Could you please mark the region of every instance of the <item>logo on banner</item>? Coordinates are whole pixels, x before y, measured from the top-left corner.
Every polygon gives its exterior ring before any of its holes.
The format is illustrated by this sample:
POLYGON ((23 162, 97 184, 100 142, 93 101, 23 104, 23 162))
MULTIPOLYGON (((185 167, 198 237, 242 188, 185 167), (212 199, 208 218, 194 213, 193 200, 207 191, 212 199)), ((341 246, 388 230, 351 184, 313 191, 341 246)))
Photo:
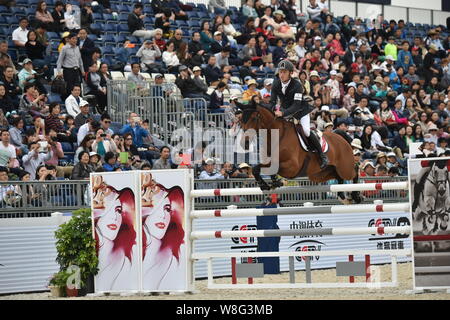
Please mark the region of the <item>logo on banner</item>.
MULTIPOLYGON (((252 237, 234 237, 236 238, 231 238, 232 242, 236 245, 230 247, 231 250, 240 250, 240 252, 256 252, 257 250, 257 246, 256 239, 258 238, 252 237)), ((255 225, 244 225, 240 226, 238 225, 234 225, 231 230, 234 231, 257 230, 257 226, 255 225)), ((241 258, 241 263, 249 263, 248 258, 241 258)), ((256 263, 258 259, 254 258, 251 258, 252 262, 252 263, 256 263)))
MULTIPOLYGON (((322 247, 327 245, 323 243, 323 242, 315 240, 303 240, 295 243, 288 247, 291 248, 295 248, 296 253, 297 252, 305 252, 318 251, 322 251, 322 247)), ((305 261, 307 257, 297 256, 294 258, 299 262, 305 261)), ((321 256, 311 256, 311 261, 319 261, 320 257, 321 256)))
MULTIPOLYGON (((377 246, 377 250, 391 250, 404 249, 405 245, 403 239, 409 238, 408 235, 402 234, 396 234, 392 236, 388 236, 380 238, 380 237, 375 235, 367 240, 372 241, 378 241, 377 246)), ((371 219, 368 224, 368 227, 383 227, 406 226, 410 226, 410 220, 406 217, 401 217, 399 218, 392 218, 394 219, 386 218, 379 218, 371 219)))
MULTIPOLYGON (((307 220, 305 221, 301 221, 295 222, 297 221, 292 221, 289 226, 290 231, 291 230, 306 229, 313 229, 322 228, 323 226, 323 221, 319 220, 307 220)), ((305 236, 294 236, 294 238, 298 238, 296 237, 302 238, 319 237, 323 237, 320 235, 315 236, 307 235, 305 236)))

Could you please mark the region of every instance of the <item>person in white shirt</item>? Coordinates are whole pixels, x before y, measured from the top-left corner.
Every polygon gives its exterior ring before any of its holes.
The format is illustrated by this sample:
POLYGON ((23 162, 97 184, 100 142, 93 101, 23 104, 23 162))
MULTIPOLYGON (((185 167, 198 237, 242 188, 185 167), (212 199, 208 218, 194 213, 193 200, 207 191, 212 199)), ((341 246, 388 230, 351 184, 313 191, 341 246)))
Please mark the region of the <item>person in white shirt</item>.
POLYGON ((66 4, 66 11, 64 14, 64 18, 66 26, 69 30, 80 29, 79 12, 76 12, 71 4, 66 4))
POLYGON ((317 3, 316 4, 316 0, 309 0, 310 4, 307 7, 307 11, 311 20, 318 18, 320 18, 321 10, 321 9, 317 3))
POLYGON ((173 42, 169 42, 166 47, 166 51, 163 52, 162 57, 163 60, 167 67, 169 71, 174 70, 180 65, 180 62, 177 56, 173 42))
POLYGON ((330 73, 330 78, 327 82, 326 85, 331 89, 330 93, 330 97, 335 105, 338 105, 338 101, 340 98, 340 87, 339 82, 336 78, 337 74, 337 71, 336 70, 332 70, 330 73))
POLYGON ((305 38, 300 37, 297 44, 294 48, 295 51, 297 55, 300 59, 303 59, 308 51, 306 47, 305 46, 305 38))
MULTIPOLYGON (((212 158, 208 158, 205 162, 204 170, 200 173, 199 178, 201 180, 212 180, 225 179, 226 172, 223 168, 219 173, 215 169, 215 162, 212 158)), ((213 188, 213 189, 217 188, 217 184, 215 183, 202 183, 202 184, 201 188, 206 189, 208 189, 213 188)))
POLYGON ((45 148, 45 152, 38 152, 41 146, 38 142, 34 142, 29 144, 29 148, 30 152, 28 154, 24 155, 22 159, 25 171, 27 171, 30 175, 31 180, 34 180, 35 178, 37 168, 45 162, 51 159, 53 154, 47 141, 47 147, 45 148))
POLYGON ((66 98, 65 102, 65 106, 68 114, 74 117, 75 118, 80 112, 80 106, 82 102, 87 102, 80 97, 81 92, 81 88, 79 85, 75 85, 71 91, 71 95, 66 98))
POLYGON ((80 145, 86 135, 90 133, 94 134, 100 127, 100 123, 97 121, 92 120, 94 119, 88 119, 88 121, 83 125, 79 128, 77 135, 77 144, 80 145))
POLYGON ((28 19, 26 18, 22 18, 19 22, 19 27, 13 31, 12 35, 12 39, 15 46, 18 47, 25 47, 25 45, 28 40, 28 34, 29 30, 27 28, 29 24, 28 19))
POLYGON ((16 159, 16 150, 14 146, 10 143, 10 133, 6 130, 2 130, 0 134, 1 141, 0 142, 0 167, 7 167, 11 168, 14 167, 16 159))

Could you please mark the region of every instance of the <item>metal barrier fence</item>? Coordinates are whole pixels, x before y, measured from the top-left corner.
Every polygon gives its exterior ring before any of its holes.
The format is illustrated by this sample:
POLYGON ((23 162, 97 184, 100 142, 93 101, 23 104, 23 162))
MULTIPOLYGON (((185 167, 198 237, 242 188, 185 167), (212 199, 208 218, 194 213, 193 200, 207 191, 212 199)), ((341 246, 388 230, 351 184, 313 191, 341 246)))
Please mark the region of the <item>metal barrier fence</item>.
MULTIPOLYGON (((13 181, 0 183, 0 218, 47 217, 53 212, 65 212, 90 207, 90 197, 88 191, 89 182, 85 180, 81 181, 68 180, 44 181, 36 181, 32 183, 13 181)), ((222 209, 232 204, 242 208, 258 207, 266 201, 265 196, 259 195, 253 196, 221 196, 195 199, 195 206, 202 209, 222 209)), ((285 194, 279 196, 283 205, 292 206, 305 202, 312 202, 316 205, 330 205, 339 203, 335 193, 306 192, 301 194, 285 194)), ((195 189, 228 188, 237 188, 256 187, 256 182, 252 179, 230 179, 226 180, 195 180, 195 189)), ((382 199, 387 203, 400 201, 405 202, 409 197, 408 191, 400 190, 392 190, 388 191, 373 191, 363 193, 366 198, 366 203, 371 203, 375 200, 382 199)), ((408 177, 400 177, 390 178, 385 179, 373 178, 362 179, 361 183, 380 182, 391 182, 406 181, 408 177)), ((288 186, 307 186, 318 185, 303 178, 288 181, 288 186)))
POLYGON ((90 206, 90 198, 87 187, 89 182, 85 180, 81 181, 69 180, 57 180, 55 181, 47 181, 43 182, 39 181, 28 182, 14 181, 4 182, 0 183, 0 218, 42 217, 50 216, 51 212, 61 211, 71 211, 90 206))

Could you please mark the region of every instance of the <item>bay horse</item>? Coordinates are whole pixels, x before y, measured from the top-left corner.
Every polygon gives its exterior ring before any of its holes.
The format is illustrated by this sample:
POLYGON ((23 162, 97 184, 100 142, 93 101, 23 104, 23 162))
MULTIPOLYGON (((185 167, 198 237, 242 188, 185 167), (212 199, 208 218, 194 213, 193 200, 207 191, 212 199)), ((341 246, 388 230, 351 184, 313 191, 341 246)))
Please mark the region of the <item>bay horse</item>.
MULTIPOLYGON (((243 110, 241 125, 244 132, 250 129, 254 130, 258 133, 260 129, 267 129, 267 146, 271 146, 271 140, 270 129, 279 129, 279 166, 277 174, 287 179, 292 179, 300 176, 302 172, 306 171, 306 174, 311 181, 318 183, 324 182, 335 179, 341 184, 346 180, 352 180, 356 184, 358 180, 358 173, 355 167, 353 155, 353 150, 350 144, 341 135, 331 132, 324 132, 323 135, 329 146, 327 154, 329 160, 329 164, 325 169, 320 169, 320 160, 318 154, 305 151, 301 146, 294 123, 281 118, 277 118, 273 112, 268 108, 262 105, 250 102, 243 110)), ((252 168, 256 180, 261 190, 268 190, 283 186, 282 182, 278 179, 276 174, 271 175, 272 183, 270 186, 261 178, 261 168, 270 168, 271 162, 258 164, 252 168)), ((351 196, 355 203, 360 203, 362 200, 358 192, 352 192, 351 196)), ((337 193, 340 199, 345 200, 344 193, 337 193)), ((269 149, 266 156, 271 157, 269 149)))

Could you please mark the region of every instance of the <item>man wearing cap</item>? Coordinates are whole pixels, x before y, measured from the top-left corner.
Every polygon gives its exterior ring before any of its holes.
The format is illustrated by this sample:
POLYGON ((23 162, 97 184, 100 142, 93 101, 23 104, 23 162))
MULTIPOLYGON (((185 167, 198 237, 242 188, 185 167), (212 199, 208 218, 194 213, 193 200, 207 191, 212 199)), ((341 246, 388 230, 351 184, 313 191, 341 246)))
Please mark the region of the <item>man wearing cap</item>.
POLYGON ((176 79, 175 83, 180 90, 183 98, 202 98, 208 101, 210 100, 210 97, 204 93, 202 88, 199 87, 191 77, 190 73, 193 72, 184 65, 183 65, 179 67, 180 74, 176 79))
POLYGON ((19 86, 23 91, 25 83, 31 83, 35 85, 38 89, 39 92, 42 93, 46 94, 48 92, 45 88, 40 82, 37 76, 37 72, 33 69, 33 64, 31 59, 27 58, 23 60, 23 69, 19 72, 18 77, 19 82, 19 86))
MULTIPOLYGON (((214 159, 210 158, 209 158, 205 160, 204 170, 200 173, 199 178, 201 180, 210 180, 225 179, 225 175, 227 175, 225 169, 220 169, 222 170, 218 173, 215 169, 215 163, 214 159)), ((205 183, 202 187, 204 188, 212 185, 209 183, 205 183)))
POLYGON ((78 39, 76 33, 71 33, 68 38, 68 42, 62 49, 58 58, 57 63, 57 72, 58 76, 63 76, 64 79, 69 93, 72 89, 75 84, 81 85, 81 76, 84 76, 85 74, 83 63, 79 47, 78 48, 77 43, 78 39))
POLYGON ((261 97, 265 98, 264 97, 264 95, 268 93, 270 95, 272 89, 272 85, 274 80, 272 78, 268 78, 264 80, 264 88, 260 90, 259 90, 261 97))
POLYGON ((162 56, 161 52, 159 48, 154 41, 149 40, 145 40, 143 44, 136 54, 136 56, 140 58, 141 65, 141 70, 146 71, 152 73, 162 73, 165 71, 160 64, 155 61, 162 56))
POLYGON ((87 122, 87 120, 93 116, 91 112, 90 111, 90 107, 88 102, 84 100, 80 102, 80 111, 77 115, 74 120, 74 124, 76 128, 79 128, 80 127, 87 122))
POLYGON ((210 50, 212 54, 220 53, 221 52, 223 48, 222 39, 222 34, 220 31, 216 31, 213 36, 214 41, 210 43, 210 50))
POLYGON ((208 86, 204 78, 201 74, 202 71, 200 67, 199 66, 195 66, 193 69, 193 79, 197 86, 202 89, 204 93, 206 93, 208 89, 208 86))
MULTIPOLYGON (((277 105, 279 100, 280 109, 275 111, 275 115, 278 117, 287 117, 291 116, 300 121, 304 135, 308 138, 309 145, 316 150, 321 160, 321 169, 325 168, 328 164, 328 158, 323 152, 319 139, 314 132, 310 130, 310 118, 309 114, 313 109, 311 105, 304 100, 303 96, 304 92, 304 88, 298 80, 292 78, 294 67, 292 63, 287 60, 283 60, 278 65, 278 78, 274 81, 271 94, 270 106, 274 109, 277 105)), ((296 126, 298 131, 300 129, 296 126)))
POLYGON ((371 177, 375 176, 375 169, 376 169, 372 161, 368 160, 367 160, 365 164, 364 163, 362 167, 363 173, 362 171, 361 176, 366 177, 371 177))

